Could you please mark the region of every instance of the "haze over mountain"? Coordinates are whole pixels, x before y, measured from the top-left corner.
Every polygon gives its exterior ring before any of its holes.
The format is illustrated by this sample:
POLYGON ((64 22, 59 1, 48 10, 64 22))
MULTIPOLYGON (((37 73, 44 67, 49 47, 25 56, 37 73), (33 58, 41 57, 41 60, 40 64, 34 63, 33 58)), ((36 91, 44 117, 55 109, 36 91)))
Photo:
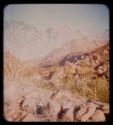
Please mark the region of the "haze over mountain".
POLYGON ((102 37, 103 33, 100 32, 96 38, 96 40, 92 38, 94 37, 84 35, 81 31, 75 28, 74 28, 67 24, 59 25, 59 27, 53 26, 55 27, 48 27, 48 28, 44 30, 40 29, 39 30, 37 25, 36 27, 30 24, 25 23, 21 21, 16 21, 14 22, 5 22, 4 25, 4 41, 5 48, 6 50, 10 50, 14 55, 23 60, 28 60, 33 59, 40 60, 46 56, 48 57, 48 54, 50 54, 50 57, 52 52, 54 57, 54 54, 56 59, 66 55, 67 54, 76 50, 77 51, 86 51, 94 48, 98 46, 94 43, 98 40, 97 44, 99 44, 103 43, 109 39, 108 34, 109 33, 107 29, 104 32, 104 37, 102 37))

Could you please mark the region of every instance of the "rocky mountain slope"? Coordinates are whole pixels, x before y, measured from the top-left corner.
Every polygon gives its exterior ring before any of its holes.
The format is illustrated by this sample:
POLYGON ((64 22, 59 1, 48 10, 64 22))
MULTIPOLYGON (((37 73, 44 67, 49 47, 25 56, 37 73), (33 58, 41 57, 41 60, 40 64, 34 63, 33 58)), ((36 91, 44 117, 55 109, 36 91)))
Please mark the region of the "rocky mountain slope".
POLYGON ((108 119, 109 115, 109 106, 108 104, 92 100, 89 100, 85 98, 79 96, 75 96, 69 92, 64 90, 56 91, 52 91, 47 89, 41 88, 37 88, 32 84, 28 82, 26 83, 25 82, 20 84, 13 82, 8 82, 8 84, 9 85, 5 86, 5 98, 4 105, 5 103, 4 115, 6 119, 6 120, 11 121, 61 121, 86 122, 84 121, 90 122, 94 121, 96 122, 105 121, 108 119), (13 93, 16 96, 12 96, 13 93))
MULTIPOLYGON (((110 85, 109 76, 109 44, 107 40, 99 41, 97 40, 91 41, 84 36, 78 31, 75 33, 68 25, 64 25, 61 27, 56 27, 47 29, 43 32, 38 30, 33 30, 37 27, 33 28, 30 24, 30 26, 21 22, 22 23, 17 23, 7 24, 5 31, 5 41, 6 39, 4 54, 4 118, 8 121, 61 121, 84 122, 99 122, 108 121, 110 112, 109 99, 109 89, 110 85), (27 55, 26 54, 30 56, 31 51, 27 51, 24 50, 24 46, 29 43, 30 45, 27 50, 32 50, 29 47, 36 47, 40 45, 41 46, 43 40, 46 40, 45 45, 46 47, 48 43, 48 38, 52 46, 52 41, 56 40, 60 41, 67 40, 65 44, 57 46, 58 47, 51 51, 45 56, 42 58, 35 57, 25 60, 18 58, 24 51, 27 53, 23 56, 27 55), (11 40, 11 44, 8 47, 7 40, 11 40), (22 47, 21 54, 18 46, 22 47), (19 39, 21 44, 17 44, 19 39), (17 48, 19 53, 15 53, 17 48), (10 51, 13 46, 14 50, 10 51), (10 35, 14 32, 14 36, 10 35), (36 41, 39 43, 36 45, 36 41)), ((40 53, 44 50, 41 48, 40 53)))
MULTIPOLYGON (((109 93, 109 54, 109 45, 107 44, 93 51, 89 54, 85 56, 82 55, 77 61, 70 61, 71 55, 69 57, 68 62, 66 62, 64 66, 54 66, 45 68, 41 68, 31 65, 25 65, 13 56, 8 52, 5 53, 5 68, 9 66, 13 63, 16 69, 14 73, 9 74, 9 78, 11 78, 12 74, 17 74, 13 76, 13 79, 8 79, 5 71, 4 88, 4 115, 7 121, 67 121, 80 122, 78 121, 85 122, 83 121, 91 122, 106 121, 109 117, 109 105, 108 101, 109 93), (20 73, 15 73, 20 69, 20 73), (20 76, 24 76, 20 79, 19 78, 20 76)), ((7 69, 7 72, 13 71, 14 66, 7 69)))
POLYGON ((75 56, 75 58, 80 56, 84 54, 90 53, 97 48, 98 48, 106 44, 107 44, 107 42, 103 42, 101 43, 100 41, 100 43, 96 41, 88 41, 87 39, 85 40, 86 39, 82 40, 84 39, 81 39, 77 40, 73 40, 66 43, 60 48, 56 49, 50 53, 44 58, 43 58, 39 64, 41 65, 39 66, 50 66, 55 64, 58 63, 62 62, 64 58, 69 57, 67 56, 71 55, 75 56))

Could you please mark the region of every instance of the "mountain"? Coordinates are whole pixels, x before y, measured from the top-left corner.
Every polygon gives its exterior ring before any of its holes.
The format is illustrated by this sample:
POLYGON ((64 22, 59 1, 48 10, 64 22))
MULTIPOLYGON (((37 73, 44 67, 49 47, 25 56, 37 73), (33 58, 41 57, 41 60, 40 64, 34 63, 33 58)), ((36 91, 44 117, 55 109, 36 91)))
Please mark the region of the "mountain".
POLYGON ((16 54, 16 55, 19 59, 26 60, 31 59, 36 57, 38 58, 39 54, 37 57, 37 49, 36 49, 37 47, 40 54, 42 50, 42 48, 43 42, 41 42, 45 40, 45 35, 43 31, 37 29, 34 25, 25 23, 21 21, 15 21, 13 22, 5 22, 4 25, 4 47, 7 49, 12 51, 12 53, 16 54), (40 48, 39 46, 40 44, 40 48))
POLYGON ((50 66, 56 64, 61 64, 61 65, 65 63, 65 61, 69 59, 70 57, 74 57, 70 59, 73 59, 71 60, 70 61, 74 60, 74 58, 77 58, 75 57, 79 58, 79 56, 83 55, 81 54, 86 54, 91 52, 96 49, 106 44, 107 44, 107 40, 106 42, 102 42, 101 44, 101 42, 93 41, 89 41, 86 39, 80 39, 78 40, 73 40, 66 43, 61 47, 57 49, 56 49, 50 53, 44 58, 41 61, 39 65, 42 66, 50 66))
POLYGON ((15 77, 15 75, 18 69, 20 69, 22 65, 21 66, 21 61, 14 56, 10 51, 5 51, 4 54, 4 77, 7 79, 14 79, 15 77))
MULTIPOLYGON (((74 44, 70 42, 72 41, 76 41, 76 46, 81 46, 80 49, 82 49, 82 45, 83 46, 81 41, 91 41, 91 35, 87 36, 78 29, 67 24, 59 24, 59 26, 51 26, 44 29, 41 29, 37 26, 32 25, 34 24, 28 24, 24 22, 20 21, 13 21, 11 22, 4 22, 4 45, 5 49, 11 50, 19 59, 26 60, 38 59, 43 58, 55 50, 55 51, 63 46, 70 46, 69 44, 74 44)), ((106 40, 108 37, 108 30, 107 30, 103 33, 99 33, 96 35, 99 35, 97 41, 104 39, 106 40)), ((74 45, 70 45, 72 46, 74 45)), ((66 50, 67 52, 67 49, 66 50)))
POLYGON ((43 57, 52 51, 53 51, 53 49, 59 48, 66 42, 75 39, 80 38, 80 35, 77 30, 76 33, 70 26, 65 24, 57 26, 51 26, 47 28, 43 29, 39 29, 38 26, 33 26, 35 25, 25 23, 21 21, 14 21, 12 22, 4 22, 4 45, 6 49, 10 50, 15 54, 16 54, 18 58, 25 60, 31 60, 34 58, 38 58, 36 59, 43 57), (20 52, 21 49, 21 54, 20 52))
POLYGON ((4 78, 8 80, 14 80, 18 79, 18 80, 23 78, 25 78, 23 79, 28 78, 34 74, 38 74, 39 68, 39 66, 35 63, 31 61, 24 61, 20 60, 14 55, 9 51, 8 50, 4 52, 4 78))

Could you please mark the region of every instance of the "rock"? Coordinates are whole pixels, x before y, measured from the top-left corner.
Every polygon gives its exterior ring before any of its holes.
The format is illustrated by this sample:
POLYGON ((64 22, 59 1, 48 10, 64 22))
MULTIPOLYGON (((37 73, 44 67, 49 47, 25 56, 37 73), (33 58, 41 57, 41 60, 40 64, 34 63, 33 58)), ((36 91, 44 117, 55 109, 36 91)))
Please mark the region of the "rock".
POLYGON ((26 94, 24 102, 23 101, 22 109, 30 113, 36 113, 37 107, 37 105, 42 106, 46 106, 49 100, 52 93, 52 92, 46 89, 35 89, 37 90, 30 88, 32 89, 32 93, 30 89, 29 92, 30 90, 30 95, 29 93, 27 94, 26 94))
POLYGON ((108 52, 109 51, 105 50, 104 49, 103 54, 108 54, 108 52))
POLYGON ((106 71, 105 74, 105 76, 108 80, 109 76, 109 71, 106 71))
POLYGON ((102 108, 103 113, 108 114, 109 114, 110 110, 109 112, 109 105, 104 105, 102 108))
POLYGON ((109 115, 109 105, 106 103, 94 101, 87 101, 87 99, 80 96, 77 97, 77 95, 72 94, 70 91, 62 89, 56 89, 56 90, 53 94, 53 90, 46 89, 42 88, 38 88, 33 84, 29 82, 26 82, 21 84, 16 85, 16 82, 13 87, 13 83, 9 84, 5 89, 4 115, 6 119, 6 120, 11 121, 48 121, 46 120, 55 121, 61 120, 66 121, 105 121, 109 115), (97 111, 95 110, 98 109, 97 111), (59 116, 60 113, 60 118, 59 116), (62 109, 61 107, 62 105, 62 109))
POLYGON ((15 104, 21 96, 23 94, 21 93, 20 92, 20 86, 14 82, 8 82, 8 84, 4 86, 4 102, 10 104, 11 105, 15 105, 15 104), (12 96, 13 95, 15 96, 12 96))
POLYGON ((22 117, 21 116, 21 110, 17 108, 17 110, 14 106, 14 110, 13 108, 9 113, 8 112, 5 118, 7 119, 5 120, 12 121, 18 121, 18 118, 22 117))
POLYGON ((94 114, 96 110, 96 106, 92 103, 87 103, 89 104, 82 104, 79 108, 81 109, 77 109, 79 110, 75 112, 78 112, 74 114, 77 114, 75 116, 75 120, 82 121, 88 121, 89 118, 94 114))
POLYGON ((28 112, 29 113, 36 113, 37 107, 36 106, 37 102, 36 104, 36 99, 31 98, 33 99, 32 100, 30 99, 31 100, 27 99, 25 100, 22 106, 22 108, 23 110, 28 112))
POLYGON ((80 106, 76 106, 74 109, 73 114, 74 112, 74 121, 78 121, 76 119, 77 112, 80 110, 80 106))
POLYGON ((81 57, 82 61, 85 57, 83 54, 81 57))
POLYGON ((100 110, 97 110, 91 118, 91 120, 97 122, 101 122, 106 120, 104 113, 100 110))
POLYGON ((58 120, 64 121, 63 120, 63 118, 65 114, 68 110, 68 108, 66 108, 64 109, 61 105, 61 109, 58 113, 58 120))
POLYGON ((103 75, 103 73, 104 73, 102 69, 98 69, 97 71, 97 75, 103 75))
POLYGON ((44 116, 46 115, 46 106, 37 105, 36 113, 44 116))
POLYGON ((23 121, 23 120, 28 114, 28 112, 24 111, 23 112, 22 110, 21 115, 17 120, 19 121, 23 121))
POLYGON ((102 111, 107 110, 109 109, 109 105, 105 105, 102 107, 102 111))
POLYGON ((57 100, 55 101, 62 100, 60 101, 65 100, 69 99, 69 100, 73 97, 71 93, 68 91, 66 91, 62 89, 63 90, 57 91, 54 95, 54 100, 57 100))
POLYGON ((80 111, 79 109, 78 111, 74 117, 76 118, 74 119, 80 121, 82 116, 82 115, 86 113, 87 109, 88 108, 86 104, 82 104, 80 107, 80 111))
POLYGON ((52 121, 56 121, 58 118, 58 113, 60 112, 61 108, 60 104, 54 101, 55 100, 50 100, 48 104, 48 108, 49 116, 52 121))
POLYGON ((28 121, 26 122, 31 121, 31 122, 34 121, 32 122, 36 121, 40 121, 40 119, 37 119, 39 118, 35 115, 30 113, 22 120, 24 121, 28 121))
POLYGON ((96 106, 92 103, 88 104, 87 112, 81 117, 81 121, 86 121, 94 114, 96 110, 96 106))
POLYGON ((56 97, 58 92, 60 91, 58 90, 55 91, 55 93, 54 91, 50 97, 52 99, 54 99, 56 97))
POLYGON ((72 107, 73 105, 70 101, 66 100, 64 100, 63 102, 62 100, 62 105, 64 109, 68 109, 72 107))
POLYGON ((105 114, 109 114, 109 109, 105 110, 102 112, 105 114))
POLYGON ((74 108, 72 107, 70 108, 69 108, 65 114, 63 116, 63 121, 74 121, 74 112, 73 114, 74 108))
POLYGON ((63 67, 61 68, 56 69, 55 73, 53 74, 51 78, 51 82, 55 83, 54 85, 58 90, 61 86, 61 84, 60 83, 63 77, 64 79, 65 75, 63 67))

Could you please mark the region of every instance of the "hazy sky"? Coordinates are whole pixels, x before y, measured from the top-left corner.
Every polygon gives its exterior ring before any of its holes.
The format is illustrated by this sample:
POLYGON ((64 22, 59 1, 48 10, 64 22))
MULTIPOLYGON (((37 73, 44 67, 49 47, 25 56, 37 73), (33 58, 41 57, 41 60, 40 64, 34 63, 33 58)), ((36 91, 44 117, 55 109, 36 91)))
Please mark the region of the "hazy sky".
POLYGON ((43 28, 54 25, 64 24, 69 24, 74 27, 76 27, 83 30, 83 29, 88 30, 86 29, 91 29, 93 28, 95 30, 108 29, 109 25, 109 13, 108 8, 104 5, 99 5, 93 4, 95 5, 89 4, 82 5, 78 4, 36 4, 31 4, 29 5, 22 4, 18 5, 8 5, 4 10, 4 14, 5 20, 11 21, 16 20, 22 20, 26 22, 35 24, 42 28, 43 28))
MULTIPOLYGON (((89 35, 89 33, 96 32, 102 32, 106 29, 109 29, 109 11, 108 9, 105 5, 89 4, 50 4, 18 4, 13 5, 9 5, 5 7, 4 12, 4 20, 7 21, 23 21, 29 24, 32 24, 36 26, 40 29, 45 29, 51 26, 56 26, 56 27, 60 25, 67 24, 73 28, 75 29, 79 29, 83 34, 89 35)), ((45 48, 44 44, 42 44, 42 50, 46 49, 45 48)), ((51 48, 55 48, 52 46, 47 49, 51 51, 51 48)), ((38 51, 38 46, 36 47, 37 51, 38 51)), ((34 49, 33 47, 32 54, 34 49)), ((33 52, 36 54, 36 51, 33 52)), ((55 43, 54 43, 55 45, 57 44, 55 43)), ((19 52, 20 51, 16 52, 19 53, 19 52)), ((27 50, 26 53, 28 53, 27 50)), ((44 55, 43 52, 42 55, 44 55)), ((33 55, 34 54, 30 55, 33 56, 33 55)), ((34 58, 36 56, 35 54, 34 58)), ((15 52, 17 51, 16 49, 15 52)), ((24 56, 24 51, 23 54, 24 56)), ((9 42, 11 42, 10 40, 9 42)), ((27 48, 27 45, 26 46, 27 48)))

